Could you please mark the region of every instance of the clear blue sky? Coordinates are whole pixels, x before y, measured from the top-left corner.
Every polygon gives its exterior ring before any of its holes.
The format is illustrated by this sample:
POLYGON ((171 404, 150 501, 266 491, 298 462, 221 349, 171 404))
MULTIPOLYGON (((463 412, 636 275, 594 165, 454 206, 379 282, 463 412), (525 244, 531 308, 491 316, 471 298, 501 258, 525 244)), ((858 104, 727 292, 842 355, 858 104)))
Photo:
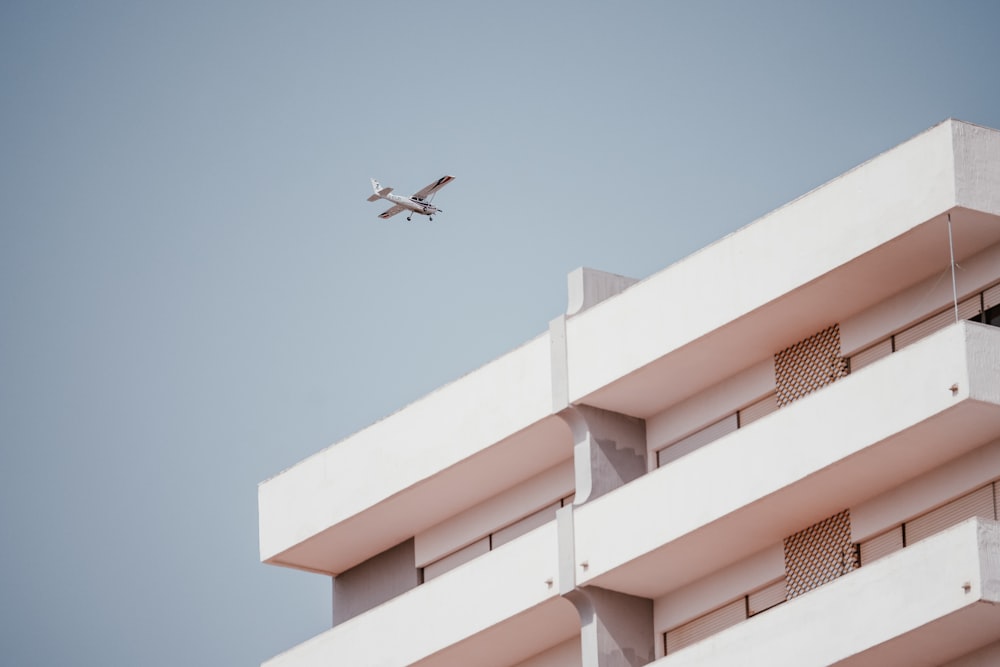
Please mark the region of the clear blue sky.
POLYGON ((0 664, 21 666, 253 665, 329 627, 330 583, 323 577, 262 565, 258 562, 256 483, 541 333, 565 305, 565 274, 582 265, 642 278, 949 116, 1000 128, 1000 2, 682 2, 94 2, 3 2, 0 13, 0 664), (448 172, 457 177, 435 200, 446 211, 432 222, 379 221, 380 204, 367 203, 370 176, 408 193, 448 172))

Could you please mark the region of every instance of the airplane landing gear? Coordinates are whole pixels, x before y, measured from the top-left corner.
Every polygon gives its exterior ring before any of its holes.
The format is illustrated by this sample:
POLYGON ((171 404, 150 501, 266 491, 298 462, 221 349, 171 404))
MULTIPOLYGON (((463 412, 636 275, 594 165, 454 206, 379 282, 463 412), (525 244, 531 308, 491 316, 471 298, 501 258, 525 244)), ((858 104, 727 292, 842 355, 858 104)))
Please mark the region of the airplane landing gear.
POLYGON ((412 213, 411 215, 407 217, 407 221, 412 221, 412 213))

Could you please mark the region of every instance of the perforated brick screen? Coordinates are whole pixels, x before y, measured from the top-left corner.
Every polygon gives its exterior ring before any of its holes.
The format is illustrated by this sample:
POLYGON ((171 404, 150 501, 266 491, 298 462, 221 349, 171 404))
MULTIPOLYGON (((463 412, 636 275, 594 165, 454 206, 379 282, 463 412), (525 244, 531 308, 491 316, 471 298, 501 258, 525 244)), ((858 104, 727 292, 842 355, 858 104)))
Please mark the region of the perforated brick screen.
POLYGON ((784 548, 787 592, 790 599, 837 578, 857 568, 858 564, 857 547, 852 543, 849 510, 845 510, 784 539, 784 548))
POLYGON ((775 366, 776 388, 778 406, 782 407, 848 374, 847 360, 840 356, 839 325, 835 324, 791 346, 775 355, 775 366))

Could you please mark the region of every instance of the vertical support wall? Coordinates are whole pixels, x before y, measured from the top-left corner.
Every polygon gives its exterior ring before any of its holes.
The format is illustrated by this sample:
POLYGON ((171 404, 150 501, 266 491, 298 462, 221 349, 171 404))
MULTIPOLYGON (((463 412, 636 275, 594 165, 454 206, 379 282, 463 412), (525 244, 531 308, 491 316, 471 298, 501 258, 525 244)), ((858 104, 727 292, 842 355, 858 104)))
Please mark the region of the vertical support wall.
POLYGON ((412 538, 376 555, 335 577, 333 581, 333 625, 335 626, 415 587, 420 583, 420 573, 415 564, 415 542, 412 538))
POLYGON ((643 420, 587 406, 570 406, 558 414, 571 428, 574 438, 574 462, 576 477, 576 495, 572 505, 562 508, 557 514, 559 535, 560 589, 563 596, 575 605, 581 619, 581 651, 583 667, 637 667, 651 663, 655 656, 652 600, 594 587, 576 587, 575 543, 573 509, 621 486, 647 473, 645 424, 643 420))
POLYGON ((574 439, 574 464, 576 476, 576 492, 574 504, 581 505, 642 476, 647 472, 645 421, 640 419, 588 406, 571 406, 561 411, 558 416, 564 420, 571 429, 574 439))
POLYGON ((594 587, 576 587, 575 543, 573 509, 642 476, 647 471, 645 425, 643 420, 587 406, 570 406, 558 414, 571 428, 574 438, 574 462, 576 477, 576 492, 573 504, 563 508, 557 514, 559 537, 560 589, 563 596, 575 605, 581 619, 581 651, 583 667, 637 667, 651 663, 655 656, 652 600, 594 587))
POLYGON ((640 667, 654 661, 653 602, 648 599, 591 586, 574 590, 566 596, 577 608, 581 621, 582 667, 640 667))
POLYGON ((645 420, 584 405, 570 405, 568 387, 568 365, 566 355, 566 319, 620 292, 636 281, 632 279, 587 269, 579 269, 569 275, 569 304, 566 314, 550 322, 553 410, 570 427, 574 441, 575 496, 572 505, 564 507, 557 513, 559 539, 560 593, 577 608, 581 623, 581 651, 583 667, 638 667, 651 663, 655 656, 652 600, 594 587, 576 587, 576 574, 573 508, 595 499, 636 479, 648 472, 645 420))

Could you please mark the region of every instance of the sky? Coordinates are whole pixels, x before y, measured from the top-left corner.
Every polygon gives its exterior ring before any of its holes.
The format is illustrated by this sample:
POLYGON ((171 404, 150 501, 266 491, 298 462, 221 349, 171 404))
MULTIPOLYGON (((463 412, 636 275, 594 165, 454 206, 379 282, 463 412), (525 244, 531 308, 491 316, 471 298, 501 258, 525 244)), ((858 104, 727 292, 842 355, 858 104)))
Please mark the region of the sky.
POLYGON ((581 265, 642 279, 950 116, 999 129, 1000 2, 945 0, 512 2, 134 2, 0 2, 0 664, 30 666, 254 665, 330 627, 330 578, 259 563, 256 496, 258 483, 540 334, 566 306, 566 274, 581 265), (457 177, 434 200, 445 211, 434 218, 379 220, 385 202, 368 203, 370 176, 406 195, 447 173, 457 177))

